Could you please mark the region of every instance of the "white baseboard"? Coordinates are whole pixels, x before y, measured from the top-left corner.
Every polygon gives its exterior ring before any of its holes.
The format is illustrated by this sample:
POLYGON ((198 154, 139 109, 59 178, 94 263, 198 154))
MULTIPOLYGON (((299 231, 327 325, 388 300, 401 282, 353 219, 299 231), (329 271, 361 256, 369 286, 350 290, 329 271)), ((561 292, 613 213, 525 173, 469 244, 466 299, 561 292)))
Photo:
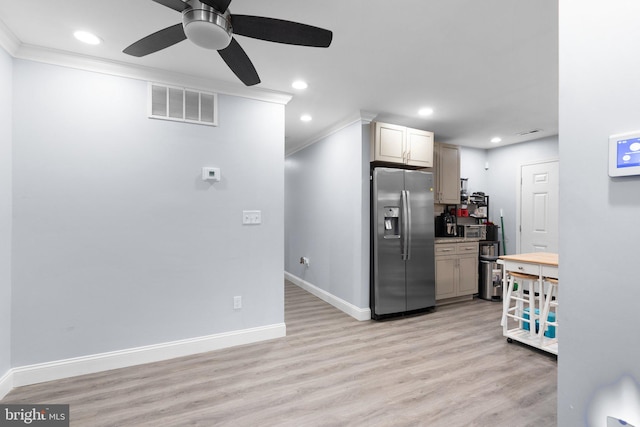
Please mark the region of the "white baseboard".
POLYGON ((0 376, 0 400, 1 400, 12 390, 13 386, 13 377, 12 370, 8 370, 1 378, 0 376))
POLYGON ((71 377, 166 360, 230 347, 279 338, 286 336, 286 325, 283 323, 266 326, 165 343, 81 357, 14 368, 0 380, 0 399, 6 386, 10 388, 5 394, 9 392, 11 388, 71 377))
POLYGON ((292 274, 285 271, 285 278, 289 280, 293 283, 347 314, 360 321, 371 320, 371 312, 370 308, 361 308, 341 299, 326 291, 292 274))

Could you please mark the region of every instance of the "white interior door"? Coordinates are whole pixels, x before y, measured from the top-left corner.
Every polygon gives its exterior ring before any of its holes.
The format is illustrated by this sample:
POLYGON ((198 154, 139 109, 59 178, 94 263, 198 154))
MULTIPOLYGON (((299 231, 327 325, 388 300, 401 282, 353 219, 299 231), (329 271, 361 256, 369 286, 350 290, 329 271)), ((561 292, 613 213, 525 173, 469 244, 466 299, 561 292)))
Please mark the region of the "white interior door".
POLYGON ((558 227, 559 209, 558 205, 559 193, 559 164, 556 160, 521 166, 520 209, 519 245, 519 253, 540 252, 558 252, 558 227))

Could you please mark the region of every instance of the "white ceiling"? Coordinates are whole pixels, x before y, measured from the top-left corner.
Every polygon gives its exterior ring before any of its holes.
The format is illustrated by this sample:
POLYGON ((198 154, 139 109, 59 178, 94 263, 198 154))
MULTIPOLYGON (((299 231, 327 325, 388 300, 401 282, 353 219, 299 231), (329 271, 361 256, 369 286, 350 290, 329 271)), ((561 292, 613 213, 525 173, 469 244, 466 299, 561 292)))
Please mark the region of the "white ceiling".
MULTIPOLYGON (((501 136, 503 145, 558 134, 558 0, 408 0, 392 2, 377 0, 331 0, 302 2, 293 0, 233 0, 230 13, 275 17, 326 28, 333 31, 333 43, 328 49, 293 46, 261 41, 241 36, 236 37, 254 64, 263 82, 251 89, 288 93, 294 95, 286 107, 286 151, 293 151, 363 111, 378 114, 377 119, 436 132, 436 141, 481 148, 493 148, 491 137, 501 136), (292 81, 298 78, 306 80, 310 87, 302 93, 291 88, 292 81), (425 105, 436 110, 430 118, 420 118, 416 111, 425 105), (304 124, 298 119, 304 113, 312 114, 313 120, 304 124), (526 137, 517 134, 534 129, 542 130, 526 137)), ((135 41, 162 28, 181 22, 181 14, 150 0, 32 0, 26 1, 0 0, 0 33, 4 32, 4 40, 14 40, 13 54, 36 50, 53 55, 70 53, 175 72, 234 86, 241 85, 216 52, 197 47, 188 40, 143 58, 130 57, 121 51, 135 41), (82 45, 71 34, 78 29, 90 30, 104 40, 100 46, 82 45)))

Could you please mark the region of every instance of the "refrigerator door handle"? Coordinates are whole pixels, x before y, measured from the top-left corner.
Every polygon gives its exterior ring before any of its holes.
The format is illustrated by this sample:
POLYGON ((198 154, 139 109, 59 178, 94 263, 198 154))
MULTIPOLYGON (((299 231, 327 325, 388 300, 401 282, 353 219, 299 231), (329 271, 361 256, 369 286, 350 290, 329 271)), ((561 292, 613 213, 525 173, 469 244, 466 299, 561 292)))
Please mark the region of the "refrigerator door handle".
POLYGON ((412 219, 411 200, 411 196, 410 191, 406 190, 406 214, 407 230, 406 247, 406 252, 405 250, 406 257, 406 261, 411 259, 412 233, 413 234, 411 217, 412 219))
POLYGON ((401 214, 402 216, 401 221, 402 225, 401 238, 402 236, 401 245, 401 250, 402 260, 404 261, 408 260, 409 252, 410 227, 409 210, 408 191, 402 189, 401 194, 401 214))

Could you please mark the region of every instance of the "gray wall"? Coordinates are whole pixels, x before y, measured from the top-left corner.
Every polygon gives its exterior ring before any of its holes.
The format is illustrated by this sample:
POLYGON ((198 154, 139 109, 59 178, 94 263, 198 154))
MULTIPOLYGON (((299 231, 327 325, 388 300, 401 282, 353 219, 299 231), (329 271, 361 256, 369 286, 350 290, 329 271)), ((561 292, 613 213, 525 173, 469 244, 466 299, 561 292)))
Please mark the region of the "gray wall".
POLYGON ((290 273, 360 308, 369 308, 369 234, 368 227, 369 195, 368 126, 358 121, 287 157, 285 162, 286 202, 285 234, 286 248, 285 270, 290 273), (298 262, 301 256, 310 257, 310 266, 306 268, 298 262))
POLYGON ((640 285, 638 262, 640 203, 640 177, 609 179, 607 144, 609 135, 640 130, 640 91, 638 43, 640 39, 640 3, 620 0, 603 1, 568 0, 560 2, 560 275, 560 334, 558 426, 602 426, 607 416, 617 416, 636 426, 640 425, 640 322, 638 316, 640 285))
POLYGON ((11 367, 11 246, 12 224, 12 83, 13 79, 12 68, 12 58, 0 47, 0 379, 11 367))
POLYGON ((516 144, 484 150, 465 147, 460 147, 461 169, 461 177, 468 178, 468 186, 469 192, 482 191, 490 196, 489 219, 500 226, 500 209, 503 209, 507 253, 516 253, 516 233, 517 195, 521 165, 543 160, 558 159, 558 137, 554 136, 529 142, 516 144))
POLYGON ((503 208, 506 249, 506 253, 511 254, 516 253, 516 232, 517 198, 521 165, 544 160, 558 159, 558 136, 531 141, 488 150, 487 160, 489 164, 487 186, 487 192, 490 196, 490 208, 489 217, 495 224, 500 225, 500 209, 503 208))
POLYGON ((465 147, 460 147, 460 174, 461 178, 468 178, 467 182, 469 194, 479 191, 489 194, 488 183, 488 177, 489 171, 485 170, 485 166, 488 155, 488 150, 465 147))
POLYGON ((12 339, 13 367, 280 323, 284 322, 283 276, 284 156, 284 106, 229 96, 219 96, 219 128, 147 119, 147 86, 145 82, 14 59, 13 200, 14 218, 12 339), (201 166, 221 167, 222 182, 211 185, 200 180, 201 166), (262 209, 262 226, 242 226, 243 209, 262 209), (233 311, 234 295, 243 296, 243 310, 233 311))
MULTIPOLYGON (((353 124, 287 157, 285 164, 286 211, 285 224, 285 270, 330 293, 361 308, 368 308, 369 300, 369 168, 369 125, 353 124), (302 255, 311 258, 311 265, 307 268, 298 263, 302 255)), ((491 196, 490 217, 496 224, 500 224, 499 209, 504 209, 508 253, 515 253, 516 186, 521 164, 558 158, 558 140, 556 136, 534 141, 489 150, 460 147, 462 177, 469 178, 469 191, 483 191, 491 196), (489 169, 485 169, 488 161, 489 169)))

